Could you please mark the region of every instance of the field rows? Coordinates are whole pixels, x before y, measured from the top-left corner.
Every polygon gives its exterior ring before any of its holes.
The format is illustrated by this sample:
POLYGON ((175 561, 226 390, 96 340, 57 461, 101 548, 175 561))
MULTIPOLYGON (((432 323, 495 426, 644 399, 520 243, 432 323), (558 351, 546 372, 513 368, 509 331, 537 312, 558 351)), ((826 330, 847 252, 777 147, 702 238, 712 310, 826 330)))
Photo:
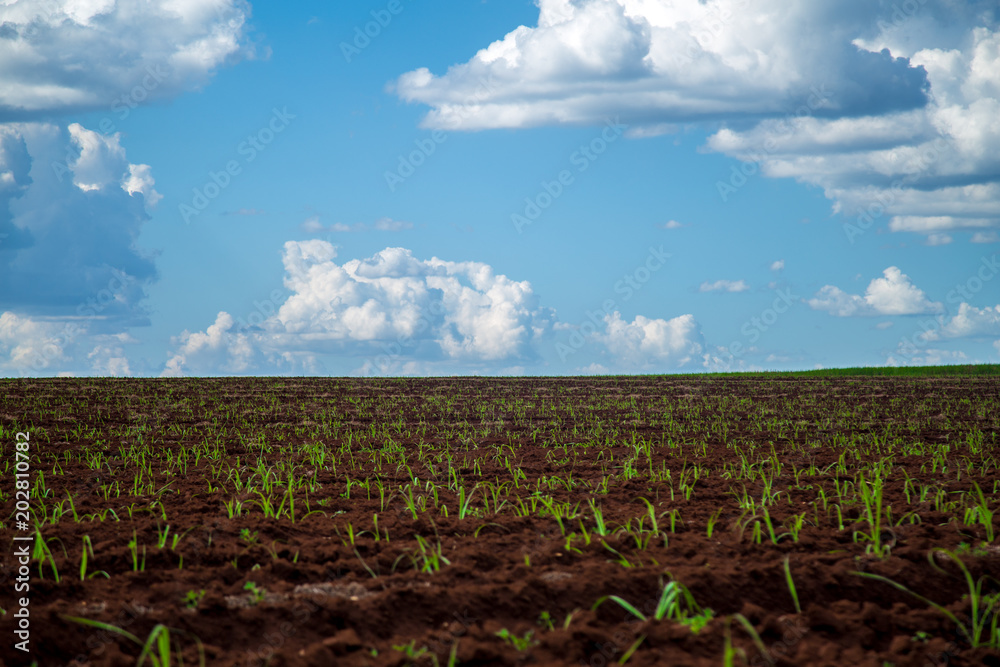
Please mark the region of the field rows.
MULTIPOLYGON (((231 665, 419 664, 844 665, 1000 664, 1000 550, 994 541, 1000 522, 1000 380, 993 378, 804 378, 760 377, 352 380, 339 379, 67 380, 4 381, 0 406, 0 468, 13 480, 15 433, 30 432, 32 528, 36 537, 31 569, 32 648, 38 665, 198 664, 231 665)), ((12 481, 0 487, 4 535, 13 534, 17 503, 12 481)), ((16 564, 6 550, 0 608, 11 604, 16 564)), ((14 619, 4 614, 0 633, 11 637, 14 619)), ((4 648, 4 664, 22 664, 4 648)))

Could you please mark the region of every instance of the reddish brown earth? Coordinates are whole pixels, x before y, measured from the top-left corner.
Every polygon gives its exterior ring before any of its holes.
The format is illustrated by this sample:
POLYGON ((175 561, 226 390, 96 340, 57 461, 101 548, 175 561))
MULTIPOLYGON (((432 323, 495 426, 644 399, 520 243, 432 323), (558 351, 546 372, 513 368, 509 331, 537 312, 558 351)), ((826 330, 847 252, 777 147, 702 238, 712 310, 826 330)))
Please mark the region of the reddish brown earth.
MULTIPOLYGON (((904 474, 957 500, 977 480, 996 509, 1000 384, 996 379, 858 379, 637 377, 633 378, 352 380, 338 379, 104 380, 0 380, 0 467, 11 463, 2 479, 4 551, 0 560, 0 665, 135 665, 140 648, 122 637, 64 618, 71 615, 113 624, 144 640, 161 623, 183 649, 183 664, 197 664, 196 636, 210 665, 448 665, 450 654, 461 665, 613 665, 642 636, 627 665, 722 665, 726 636, 742 651, 733 664, 872 666, 1000 665, 998 650, 970 647, 953 622, 915 597, 853 572, 881 573, 963 616, 969 613, 966 584, 946 557, 932 568, 927 554, 970 544, 963 559, 973 576, 1000 575, 1000 549, 985 542, 983 525, 965 525, 962 510, 938 511, 930 500, 906 499, 904 474), (31 659, 14 649, 13 446, 16 431, 31 432, 33 475, 44 474, 47 510, 71 496, 79 522, 69 513, 41 526, 62 580, 56 584, 48 564, 31 566, 31 659), (846 452, 844 481, 866 462, 889 459, 884 501, 896 520, 909 511, 919 516, 884 531, 892 553, 880 560, 852 537, 863 528, 859 506, 845 507, 844 527, 816 505, 818 488, 833 496, 836 463, 846 452), (308 498, 315 513, 305 518, 305 491, 295 496, 296 520, 266 518, 256 504, 243 517, 228 518, 224 501, 255 499, 212 471, 251 470, 258 462, 293 461, 320 485, 308 498), (802 511, 808 515, 799 537, 755 543, 731 489, 742 483, 723 477, 726 465, 773 455, 783 464, 772 489, 782 493, 769 510, 776 527, 802 511), (602 596, 617 595, 651 615, 664 581, 679 580, 715 617, 699 633, 673 621, 639 620, 611 601, 590 610, 602 596), (499 513, 484 509, 482 489, 471 500, 481 514, 460 520, 446 467, 428 457, 447 450, 468 490, 478 481, 517 482, 499 513), (571 549, 552 515, 516 516, 515 497, 527 503, 541 478, 571 476, 577 486, 541 483, 545 495, 580 506, 580 517, 565 522, 571 549), (377 454, 388 444, 401 450, 420 485, 436 480, 447 517, 429 503, 415 521, 399 492, 411 475, 377 454), (642 550, 626 532, 599 537, 587 500, 595 499, 611 529, 648 514, 641 497, 654 504, 663 533, 642 550), (153 448, 146 471, 158 492, 130 495, 138 465, 124 453, 132 446, 153 448), (407 554, 419 553, 418 537, 440 546, 449 563, 436 572, 419 572, 407 554), (208 442, 222 456, 191 461, 184 475, 167 464, 179 452, 208 442), (380 459, 387 500, 354 486, 348 499, 346 480, 374 476, 380 459), (676 485, 684 470, 696 465, 708 472, 686 500, 676 485), (652 442, 650 462, 643 453, 638 476, 627 480, 633 440, 652 442), (342 460, 308 461, 301 448, 321 443, 342 460), (742 626, 728 619, 739 612, 749 619, 768 650, 762 654, 742 626), (135 571, 128 544, 134 532, 146 550, 144 571, 135 571), (84 534, 94 545, 87 572, 108 574, 79 579, 84 534), (796 613, 782 567, 787 556, 803 611, 796 613), (156 547, 157 528, 184 534, 175 547, 156 547), (532 641, 522 651, 496 635, 503 629, 532 641), (672 482, 649 478, 649 468, 671 470, 672 482), (185 607, 185 594, 206 591, 195 609, 185 607), (121 495, 104 498, 101 487, 118 481, 121 495), (120 520, 83 517, 111 508, 120 520), (932 470, 933 450, 943 452, 943 469, 932 470), (712 538, 706 536, 709 517, 720 512, 712 538), (666 511, 681 515, 672 533, 666 511), (245 587, 250 581, 262 592, 258 601, 245 587), (634 566, 624 568, 611 548, 634 566), (374 540, 373 513, 382 536, 374 540), (84 459, 100 454, 96 468, 84 459)), ((766 489, 758 478, 745 486, 758 500, 766 489)))

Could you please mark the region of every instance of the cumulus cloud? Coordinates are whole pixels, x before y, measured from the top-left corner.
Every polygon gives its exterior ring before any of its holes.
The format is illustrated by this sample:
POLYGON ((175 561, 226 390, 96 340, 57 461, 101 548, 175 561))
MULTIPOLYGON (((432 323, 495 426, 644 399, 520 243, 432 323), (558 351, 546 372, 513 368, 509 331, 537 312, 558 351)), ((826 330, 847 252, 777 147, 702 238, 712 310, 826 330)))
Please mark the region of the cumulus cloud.
POLYGON ((226 312, 220 312, 214 323, 207 328, 205 332, 194 332, 184 331, 172 341, 179 347, 167 362, 162 375, 166 377, 179 377, 187 374, 210 375, 222 372, 231 373, 244 373, 250 370, 257 355, 247 335, 234 330, 234 318, 226 312))
POLYGON ((726 280, 718 280, 714 282, 705 282, 700 285, 699 292, 723 291, 733 293, 746 291, 750 289, 748 284, 743 280, 734 281, 726 280))
POLYGON ((65 129, 50 124, 30 123, 0 127, 0 174, 11 174, 7 188, 0 188, 0 231, 9 231, 14 242, 0 244, 0 309, 26 314, 92 318, 92 328, 112 320, 132 324, 144 324, 147 315, 141 303, 147 285, 157 276, 152 258, 138 247, 137 238, 149 216, 147 208, 158 197, 149 166, 130 164, 117 136, 105 137, 75 124, 65 129), (54 256, 65 260, 52 262, 54 256))
POLYGON ((124 346, 128 344, 135 344, 137 341, 125 332, 118 334, 93 337, 92 341, 96 343, 92 350, 87 354, 87 358, 90 362, 90 374, 102 376, 126 377, 134 375, 124 346))
POLYGON ((928 103, 918 108, 842 118, 811 116, 779 122, 768 119, 749 129, 723 129, 709 138, 708 147, 757 165, 766 176, 794 178, 823 188, 835 211, 846 216, 845 233, 851 242, 874 225, 887 225, 890 231, 928 235, 928 245, 944 245, 955 231, 973 231, 981 239, 1000 223, 1000 131, 994 119, 1000 114, 1000 32, 997 28, 997 9, 978 2, 966 5, 930 0, 914 12, 900 12, 894 20, 880 22, 878 33, 869 39, 854 40, 860 48, 886 50, 926 72, 929 85, 928 103))
POLYGON ((76 124, 63 128, 45 123, 0 124, 0 285, 0 316, 6 318, 5 342, 0 346, 0 372, 46 374, 64 372, 126 375, 132 372, 120 343, 105 337, 119 335, 130 327, 148 324, 146 289, 157 276, 153 256, 140 248, 136 240, 149 217, 148 208, 159 198, 150 167, 130 163, 117 135, 100 135, 76 124))
MULTIPOLYGON (((1000 225, 1000 84, 1000 11, 994 3, 923 0, 918 3, 847 2, 834 5, 800 0, 539 0, 539 18, 536 26, 521 26, 440 75, 423 68, 401 75, 394 87, 403 100, 429 106, 425 126, 470 130, 556 125, 599 124, 611 116, 631 125, 629 137, 640 138, 676 131, 692 121, 705 123, 714 130, 705 147, 748 163, 768 177, 793 178, 822 188, 837 213, 846 217, 844 231, 852 243, 874 224, 898 232, 933 235, 928 244, 941 246, 956 230, 971 231, 979 242, 1000 225)), ((720 195, 729 182, 726 176, 719 180, 720 195)))
POLYGON ((785 267, 785 260, 778 260, 773 262, 770 266, 770 271, 782 271, 785 267))
POLYGON ((863 296, 849 294, 832 285, 825 285, 808 303, 814 310, 823 310, 840 317, 866 316, 932 314, 944 312, 943 305, 938 302, 931 302, 923 291, 912 284, 908 276, 904 274, 896 267, 892 266, 883 271, 883 277, 872 280, 863 296))
POLYGON ((19 375, 28 375, 51 370, 68 361, 67 350, 76 340, 78 333, 75 327, 65 328, 56 323, 39 320, 9 312, 1 312, 0 317, 0 370, 6 374, 19 375))
POLYGON ((339 354, 368 359, 367 372, 399 372, 408 362, 483 364, 535 359, 535 342, 551 329, 553 316, 550 310, 540 307, 529 282, 511 280, 484 263, 418 259, 406 248, 387 248, 366 259, 357 259, 338 264, 336 247, 323 240, 286 243, 284 248, 285 288, 291 293, 274 314, 251 326, 222 313, 204 333, 184 333, 177 341, 180 347, 167 364, 168 375, 187 372, 197 354, 225 372, 253 370, 263 364, 289 363, 306 355, 339 354))
POLYGON ((0 4, 0 88, 0 121, 33 119, 58 113, 91 109, 105 109, 122 119, 130 109, 149 100, 164 99, 205 84, 217 67, 235 59, 254 55, 246 40, 249 5, 242 0, 147 0, 17 0, 0 4))
POLYGON ((882 51, 857 48, 850 39, 871 34, 880 11, 873 3, 851 2, 849 8, 799 0, 790 2, 749 2, 745 0, 539 0, 539 18, 536 27, 521 26, 438 77, 424 67, 402 75, 395 84, 399 96, 432 107, 424 122, 431 127, 471 130, 561 124, 594 124, 619 114, 643 136, 655 136, 671 123, 732 117, 753 118, 782 115, 810 102, 822 114, 853 115, 921 106, 925 102, 926 72, 882 51))
POLYGON ((705 346, 704 339, 699 325, 691 313, 668 320, 657 318, 653 319, 638 315, 631 322, 625 321, 618 311, 605 315, 605 331, 592 333, 591 338, 602 345, 617 365, 636 370, 673 370, 700 364, 705 346))
POLYGON ((963 302, 959 305, 958 312, 950 318, 943 318, 941 326, 927 331, 920 336, 924 341, 939 340, 943 338, 991 337, 1000 335, 1000 305, 980 309, 963 302))

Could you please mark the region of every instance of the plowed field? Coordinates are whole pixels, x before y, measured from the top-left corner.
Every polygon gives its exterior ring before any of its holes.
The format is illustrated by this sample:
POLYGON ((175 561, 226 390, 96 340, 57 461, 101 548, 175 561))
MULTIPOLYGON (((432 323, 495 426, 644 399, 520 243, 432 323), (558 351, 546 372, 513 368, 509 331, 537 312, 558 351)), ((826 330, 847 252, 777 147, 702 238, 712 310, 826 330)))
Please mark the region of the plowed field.
POLYGON ((753 376, 520 379, 363 379, 0 380, 0 494, 5 548, 0 563, 0 665, 135 665, 149 638, 155 647, 144 664, 273 665, 725 665, 824 665, 849 666, 1000 665, 1000 550, 993 541, 1000 526, 1000 381, 994 378, 790 378, 753 376), (15 481, 17 441, 27 444, 30 522, 19 526, 15 481), (29 597, 30 654, 16 649, 20 597, 29 597), (20 566, 14 550, 27 543, 31 550, 27 592, 15 592, 20 566))

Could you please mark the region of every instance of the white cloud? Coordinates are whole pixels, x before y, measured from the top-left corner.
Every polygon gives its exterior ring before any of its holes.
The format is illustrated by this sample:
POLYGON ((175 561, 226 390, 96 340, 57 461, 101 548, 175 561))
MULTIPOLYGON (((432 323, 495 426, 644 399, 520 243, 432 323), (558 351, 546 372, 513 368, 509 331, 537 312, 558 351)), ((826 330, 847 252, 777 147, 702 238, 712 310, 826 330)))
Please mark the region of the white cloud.
POLYGON ((980 309, 963 302, 959 305, 958 312, 949 319, 945 319, 940 327, 921 334, 921 338, 926 341, 937 340, 944 338, 981 337, 992 337, 1000 334, 1000 305, 993 307, 987 307, 980 309))
POLYGON ((934 237, 935 232, 958 230, 966 230, 996 226, 997 222, 991 219, 979 218, 965 218, 946 215, 929 216, 895 216, 890 220, 889 229, 895 232, 913 232, 929 234, 934 237))
POLYGON ((928 104, 920 108, 839 118, 810 117, 783 123, 767 120, 748 130, 722 129, 708 140, 709 147, 745 161, 756 162, 765 176, 790 177, 824 188, 826 196, 834 201, 833 211, 845 215, 845 232, 851 241, 873 225, 888 225, 890 231, 930 235, 929 245, 942 245, 952 231, 1000 228, 1000 129, 994 119, 1000 115, 1000 32, 997 28, 997 13, 941 1, 929 0, 912 16, 884 23, 878 36, 857 41, 863 48, 887 49, 927 72, 930 96, 928 104))
POLYGON ((592 335, 592 339, 602 344, 617 364, 630 368, 644 370, 669 370, 687 367, 701 362, 705 346, 700 327, 692 315, 683 315, 669 320, 649 318, 639 315, 631 322, 624 321, 618 311, 605 316, 606 330, 592 335))
POLYGON ((977 244, 981 244, 1000 243, 1000 235, 996 232, 977 232, 971 237, 971 242, 977 244))
POLYGON ((318 216, 311 216, 300 225, 300 229, 307 234, 313 235, 328 234, 328 239, 335 233, 363 232, 372 230, 393 232, 409 230, 413 228, 413 224, 405 221, 399 221, 386 217, 378 219, 373 224, 359 223, 350 224, 340 223, 334 223, 329 226, 323 226, 318 216))
POLYGON ((853 116, 868 109, 907 108, 924 103, 924 73, 899 60, 851 46, 850 39, 871 32, 879 13, 872 3, 852 3, 850 11, 803 0, 749 3, 745 0, 540 0, 537 27, 521 26, 482 50, 466 63, 455 65, 437 77, 424 67, 400 76, 395 87, 401 98, 433 107, 425 120, 426 126, 469 130, 561 124, 596 124, 620 114, 626 123, 634 123, 633 134, 655 136, 672 123, 731 116, 752 117, 784 115, 813 100, 815 108, 853 116))
POLYGON ((92 362, 92 372, 96 375, 102 376, 127 377, 132 375, 129 363, 122 347, 116 347, 96 346, 87 356, 92 362))
POLYGON ((149 165, 129 163, 119 141, 119 134, 103 135, 85 128, 76 122, 67 127, 71 142, 68 150, 79 150, 79 155, 76 159, 54 166, 57 174, 68 173, 72 175, 73 184, 85 192, 101 190, 106 187, 119 187, 130 195, 139 193, 143 195, 147 204, 152 206, 163 197, 154 188, 155 183, 149 165))
POLYGON ((393 219, 385 217, 380 219, 375 222, 374 227, 376 230, 383 231, 399 231, 411 229, 413 228, 413 224, 409 222, 393 220, 393 219))
POLYGON ((197 356, 201 367, 227 372, 243 372, 273 365, 293 366, 326 353, 369 359, 359 372, 402 373, 409 362, 419 362, 429 373, 434 368, 454 368, 456 363, 492 369, 496 363, 536 358, 535 342, 552 328, 552 312, 539 306, 528 281, 513 281, 484 263, 416 259, 407 248, 388 248, 367 259, 336 263, 337 249, 326 241, 286 242, 284 250, 285 286, 291 293, 274 314, 252 329, 224 312, 204 333, 184 333, 177 341, 180 347, 168 363, 165 373, 175 375, 194 369, 191 359, 197 356))
POLYGON ((664 223, 660 223, 658 226, 663 229, 673 230, 678 229, 685 227, 683 224, 675 220, 670 220, 664 223))
POLYGON ((186 330, 179 335, 173 342, 180 346, 167 362, 162 375, 166 377, 179 377, 187 374, 204 375, 212 375, 220 372, 233 373, 245 373, 251 369, 257 355, 247 335, 234 331, 234 319, 227 312, 220 312, 214 323, 203 332, 192 333, 186 330))
POLYGON ((145 324, 147 314, 142 304, 145 286, 157 277, 154 262, 138 247, 137 238, 149 216, 147 208, 158 196, 148 166, 131 164, 115 136, 101 136, 75 123, 65 130, 50 124, 30 123, 0 126, 0 173, 11 174, 9 187, 0 188, 0 232, 9 235, 0 249, 0 309, 30 315, 91 317, 93 333, 102 333, 100 326, 120 331, 116 323, 145 324))
POLYGON ((931 302, 923 291, 913 285, 908 276, 892 265, 883 272, 883 277, 872 280, 863 296, 848 294, 833 285, 824 286, 808 303, 814 310, 823 310, 840 317, 863 316, 933 314, 943 312, 943 305, 938 302, 931 302))
POLYGON ((151 0, 139 3, 135 0, 23 0, 0 4, 0 63, 0 120, 15 115, 22 119, 59 112, 89 109, 107 109, 110 118, 119 118, 136 105, 169 97, 205 84, 216 68, 238 57, 254 55, 244 40, 250 9, 244 0, 151 0))
POLYGON ((45 371, 51 371, 67 361, 66 350, 77 339, 78 331, 75 327, 63 328, 57 323, 42 321, 9 312, 1 312, 0 317, 0 371, 11 374, 32 375, 45 371))
MULTIPOLYGON (((763 371, 764 367, 748 362, 747 359, 734 356, 726 346, 716 346, 711 350, 702 355, 702 367, 709 372, 734 372, 763 371)), ((750 354, 757 354, 759 349, 751 346, 745 351, 750 354)))
POLYGON ((952 235, 935 233, 928 235, 924 245, 932 246, 947 245, 953 243, 953 239, 952 235))
POLYGON ((743 280, 736 281, 724 280, 720 280, 713 282, 703 282, 699 288, 699 292, 724 291, 733 293, 746 291, 750 289, 748 284, 743 280))
POLYGON ((470 130, 556 125, 598 125, 613 116, 630 125, 628 137, 653 137, 694 122, 723 123, 707 141, 708 148, 754 164, 764 176, 793 178, 822 188, 838 214, 845 216, 845 233, 852 242, 874 224, 899 232, 937 235, 929 243, 942 245, 946 231, 1000 229, 1000 66, 1000 11, 986 3, 958 3, 951 0, 922 0, 903 11, 901 3, 851 2, 847 5, 795 0, 540 0, 537 26, 521 26, 438 76, 423 68, 401 75, 394 86, 401 99, 430 106, 424 126, 470 130))
POLYGON ((889 355, 886 362, 887 366, 895 366, 912 365, 916 366, 935 365, 945 365, 963 363, 969 361, 965 352, 932 348, 920 350, 915 354, 909 354, 901 345, 898 355, 889 355))
POLYGON ((785 267, 785 260, 778 260, 773 262, 770 266, 770 271, 782 271, 785 267))

